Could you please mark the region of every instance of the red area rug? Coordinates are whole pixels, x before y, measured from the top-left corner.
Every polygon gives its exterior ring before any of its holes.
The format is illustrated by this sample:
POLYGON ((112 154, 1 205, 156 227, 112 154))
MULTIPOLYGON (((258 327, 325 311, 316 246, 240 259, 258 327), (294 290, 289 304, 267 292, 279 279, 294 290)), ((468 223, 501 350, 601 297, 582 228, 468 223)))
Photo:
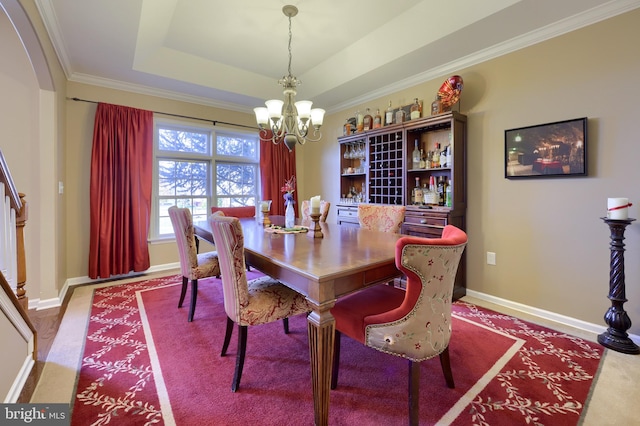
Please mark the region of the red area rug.
MULTIPOLYGON (((219 357, 226 319, 220 282, 214 279, 200 280, 195 320, 187 323, 187 308, 177 309, 181 277, 173 276, 95 290, 72 416, 72 425, 141 425, 145 424, 188 425, 313 425, 313 405, 305 317, 290 318, 290 335, 284 335, 281 322, 249 328, 246 360, 239 392, 231 393, 231 384, 235 363, 236 334, 226 357, 219 357)), ((438 358, 421 363, 421 424, 486 425, 513 425, 522 424, 573 425, 578 423, 603 351, 599 345, 469 304, 456 302, 454 306, 453 335, 449 350, 456 389, 447 389, 438 358)), ((339 387, 331 392, 330 425, 397 425, 407 423, 407 361, 383 354, 346 338, 342 342, 339 387)), ((252 270, 249 279, 260 274, 252 270)))

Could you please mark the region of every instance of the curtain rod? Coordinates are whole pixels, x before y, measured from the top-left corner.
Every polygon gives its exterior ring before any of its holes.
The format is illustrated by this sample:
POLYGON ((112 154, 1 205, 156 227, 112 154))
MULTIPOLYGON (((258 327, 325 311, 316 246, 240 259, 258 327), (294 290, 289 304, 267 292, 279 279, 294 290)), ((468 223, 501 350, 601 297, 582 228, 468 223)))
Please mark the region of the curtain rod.
MULTIPOLYGON (((222 124, 252 129, 253 130, 259 130, 258 128, 246 125, 239 124, 221 121, 201 118, 176 114, 162 112, 160 111, 150 111, 156 114, 160 114, 170 116, 182 118, 198 120, 212 123, 213 126, 216 126, 218 124, 222 124)), ((97 104, 101 102, 82 99, 75 97, 70 98, 66 98, 74 101, 78 101, 97 104)))

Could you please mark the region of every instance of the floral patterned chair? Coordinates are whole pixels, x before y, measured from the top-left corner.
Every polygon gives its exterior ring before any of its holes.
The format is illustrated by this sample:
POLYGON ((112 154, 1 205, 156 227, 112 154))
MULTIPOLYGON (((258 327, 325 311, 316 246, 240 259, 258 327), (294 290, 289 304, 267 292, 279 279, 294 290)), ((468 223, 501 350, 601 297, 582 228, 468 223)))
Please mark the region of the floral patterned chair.
MULTIPOLYGON (((310 209, 310 200, 303 200, 301 204, 301 208, 300 209, 301 213, 302 225, 304 226, 308 226, 311 224, 310 209)), ((330 202, 321 199, 320 204, 320 217, 319 222, 326 222, 330 207, 330 202)))
MULTIPOLYGON (((211 207, 211 214, 215 213, 219 211, 223 212, 225 216, 230 216, 240 218, 251 218, 256 216, 256 206, 241 206, 237 207, 211 207)), ((247 263, 246 265, 247 271, 250 271, 250 265, 247 263)))
POLYGON ((407 276, 407 291, 392 286, 378 285, 338 300, 331 312, 335 318, 336 328, 333 370, 331 388, 335 389, 337 385, 340 353, 340 336, 344 334, 376 350, 408 359, 409 371, 409 416, 411 425, 417 425, 419 414, 419 362, 439 355, 448 388, 455 387, 451 371, 448 348, 451 335, 451 307, 453 288, 459 262, 467 242, 467 233, 451 225, 446 225, 440 239, 430 239, 410 236, 400 238, 396 245, 396 267, 407 276))
POLYGON ((371 230, 375 230, 384 232, 399 233, 404 219, 406 208, 405 206, 386 205, 366 204, 358 204, 358 220, 361 228, 371 230))
POLYGON ((238 346, 235 371, 231 389, 234 393, 239 387, 245 357, 248 326, 253 326, 277 321, 282 319, 284 323, 285 333, 288 333, 288 317, 309 312, 312 309, 304 296, 287 287, 271 277, 264 276, 247 282, 244 255, 244 238, 242 229, 238 218, 228 217, 219 212, 209 217, 209 221, 219 257, 222 277, 225 310, 227 314, 227 326, 221 356, 225 356, 232 335, 234 323, 238 326, 238 346))
POLYGON ((192 288, 191 302, 188 317, 189 322, 193 321, 196 303, 198 287, 198 279, 216 276, 220 278, 220 270, 217 253, 215 251, 206 253, 198 254, 191 212, 188 208, 180 208, 173 206, 168 209, 175 236, 179 254, 182 277, 183 282, 178 307, 182 307, 186 292, 189 280, 191 280, 192 288))

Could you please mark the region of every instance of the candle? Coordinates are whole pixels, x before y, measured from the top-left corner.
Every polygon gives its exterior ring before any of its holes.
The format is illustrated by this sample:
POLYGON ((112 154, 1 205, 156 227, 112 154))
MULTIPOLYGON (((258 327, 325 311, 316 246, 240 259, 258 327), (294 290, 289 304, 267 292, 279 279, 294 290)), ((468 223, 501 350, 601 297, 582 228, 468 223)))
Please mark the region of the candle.
POLYGON ((270 209, 270 200, 266 200, 261 202, 261 210, 264 212, 268 212, 270 209))
POLYGON ((629 203, 628 198, 608 198, 608 207, 607 216, 609 219, 620 220, 624 220, 628 219, 628 208, 633 204, 629 203))
POLYGON ((317 196, 311 197, 310 201, 311 209, 311 213, 314 214, 319 214, 320 212, 320 197, 319 195, 317 196))

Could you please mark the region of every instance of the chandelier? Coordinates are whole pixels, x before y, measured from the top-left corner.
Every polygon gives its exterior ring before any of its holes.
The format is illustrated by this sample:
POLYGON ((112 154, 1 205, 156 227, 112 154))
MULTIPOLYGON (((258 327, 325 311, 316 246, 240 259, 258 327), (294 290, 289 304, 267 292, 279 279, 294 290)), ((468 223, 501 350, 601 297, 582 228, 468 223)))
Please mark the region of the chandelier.
POLYGON ((284 101, 276 99, 269 100, 265 102, 266 107, 258 107, 254 110, 262 139, 269 139, 276 145, 282 140, 291 152, 296 143, 303 144, 307 141, 319 141, 321 137, 319 130, 323 122, 325 110, 318 108, 311 109, 312 101, 299 101, 295 102, 296 88, 300 82, 291 72, 291 62, 292 58, 291 47, 292 34, 291 27, 291 18, 297 15, 298 9, 292 5, 285 5, 282 10, 285 16, 289 17, 289 36, 288 49, 289 55, 288 74, 277 82, 283 86, 284 101), (313 137, 308 137, 309 128, 313 127, 313 137), (268 130, 271 130, 271 138, 268 137, 268 130))

